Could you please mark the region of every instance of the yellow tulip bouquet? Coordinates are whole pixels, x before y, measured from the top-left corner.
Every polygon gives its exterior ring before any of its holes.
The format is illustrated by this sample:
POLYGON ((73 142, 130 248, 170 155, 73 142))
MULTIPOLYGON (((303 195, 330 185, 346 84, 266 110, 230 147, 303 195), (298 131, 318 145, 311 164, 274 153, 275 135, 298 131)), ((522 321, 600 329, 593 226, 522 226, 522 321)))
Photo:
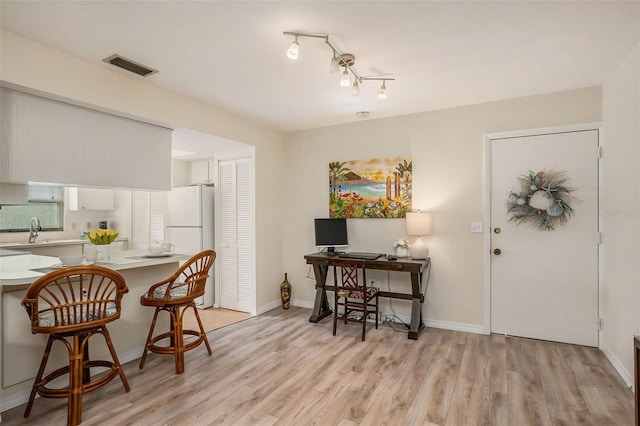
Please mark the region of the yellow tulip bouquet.
POLYGON ((99 229, 90 232, 87 234, 89 239, 92 244, 97 245, 106 245, 110 244, 118 238, 119 233, 114 230, 110 229, 99 229))

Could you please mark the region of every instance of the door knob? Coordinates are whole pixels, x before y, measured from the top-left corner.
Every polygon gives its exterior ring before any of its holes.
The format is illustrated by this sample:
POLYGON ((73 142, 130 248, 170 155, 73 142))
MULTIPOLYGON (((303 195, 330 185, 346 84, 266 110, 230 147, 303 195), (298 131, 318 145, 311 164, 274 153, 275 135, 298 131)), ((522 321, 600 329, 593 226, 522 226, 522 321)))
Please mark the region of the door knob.
POLYGON ((501 228, 497 227, 494 229, 495 234, 496 233, 497 234, 501 233, 501 228))
POLYGON ((501 253, 501 249, 497 248, 495 249, 493 250, 495 251, 493 251, 495 255, 500 255, 501 253))

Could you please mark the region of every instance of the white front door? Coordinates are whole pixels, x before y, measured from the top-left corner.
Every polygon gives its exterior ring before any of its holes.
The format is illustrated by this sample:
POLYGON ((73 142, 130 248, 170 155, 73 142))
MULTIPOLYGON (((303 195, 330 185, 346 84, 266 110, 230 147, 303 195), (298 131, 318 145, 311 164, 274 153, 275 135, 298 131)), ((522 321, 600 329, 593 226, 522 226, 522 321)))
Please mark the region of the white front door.
MULTIPOLYGON (((491 196, 491 331, 496 333, 598 347, 598 130, 590 130, 490 140, 491 196), (530 215, 519 225, 508 211, 508 203, 517 203, 517 197, 509 194, 521 192, 521 179, 545 170, 565 173, 568 180, 567 185, 576 189, 570 193, 576 198, 569 203, 574 212, 563 225, 555 224, 555 230, 540 230, 547 210, 538 210, 541 216, 530 215)), ((554 198, 541 193, 535 199, 543 204, 551 202, 554 198)), ((525 207, 531 205, 541 206, 528 197, 525 191, 525 207)))

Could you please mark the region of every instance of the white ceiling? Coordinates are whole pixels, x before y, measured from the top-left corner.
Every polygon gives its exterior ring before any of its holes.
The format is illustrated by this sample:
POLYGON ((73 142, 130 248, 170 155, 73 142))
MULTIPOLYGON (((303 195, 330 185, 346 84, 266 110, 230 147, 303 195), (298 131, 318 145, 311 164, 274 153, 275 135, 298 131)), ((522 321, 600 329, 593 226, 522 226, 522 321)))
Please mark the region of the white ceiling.
POLYGON ((115 52, 161 71, 146 80, 258 121, 285 132, 357 121, 357 111, 369 111, 372 119, 603 84, 605 78, 640 39, 640 1, 571 1, 531 2, 519 1, 473 2, 441 1, 253 1, 0 1, 1 27, 124 73, 101 60, 115 52), (339 75, 328 74, 331 52, 321 39, 300 38, 300 58, 293 62, 284 54, 292 38, 282 35, 283 30, 328 34, 339 51, 356 55, 355 69, 362 75, 387 74, 397 80, 387 83, 388 100, 376 99, 379 82, 363 82, 360 96, 352 97, 351 89, 338 86, 339 75))

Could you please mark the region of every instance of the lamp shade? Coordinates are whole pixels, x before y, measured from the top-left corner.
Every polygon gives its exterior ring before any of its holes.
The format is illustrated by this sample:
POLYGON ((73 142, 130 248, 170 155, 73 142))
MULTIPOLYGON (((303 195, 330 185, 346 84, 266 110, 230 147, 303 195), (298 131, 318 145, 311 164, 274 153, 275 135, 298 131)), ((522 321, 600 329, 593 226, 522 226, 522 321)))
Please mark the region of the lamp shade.
POLYGON ((406 227, 407 235, 414 236, 422 236, 431 235, 432 231, 432 216, 430 212, 406 212, 406 227))

